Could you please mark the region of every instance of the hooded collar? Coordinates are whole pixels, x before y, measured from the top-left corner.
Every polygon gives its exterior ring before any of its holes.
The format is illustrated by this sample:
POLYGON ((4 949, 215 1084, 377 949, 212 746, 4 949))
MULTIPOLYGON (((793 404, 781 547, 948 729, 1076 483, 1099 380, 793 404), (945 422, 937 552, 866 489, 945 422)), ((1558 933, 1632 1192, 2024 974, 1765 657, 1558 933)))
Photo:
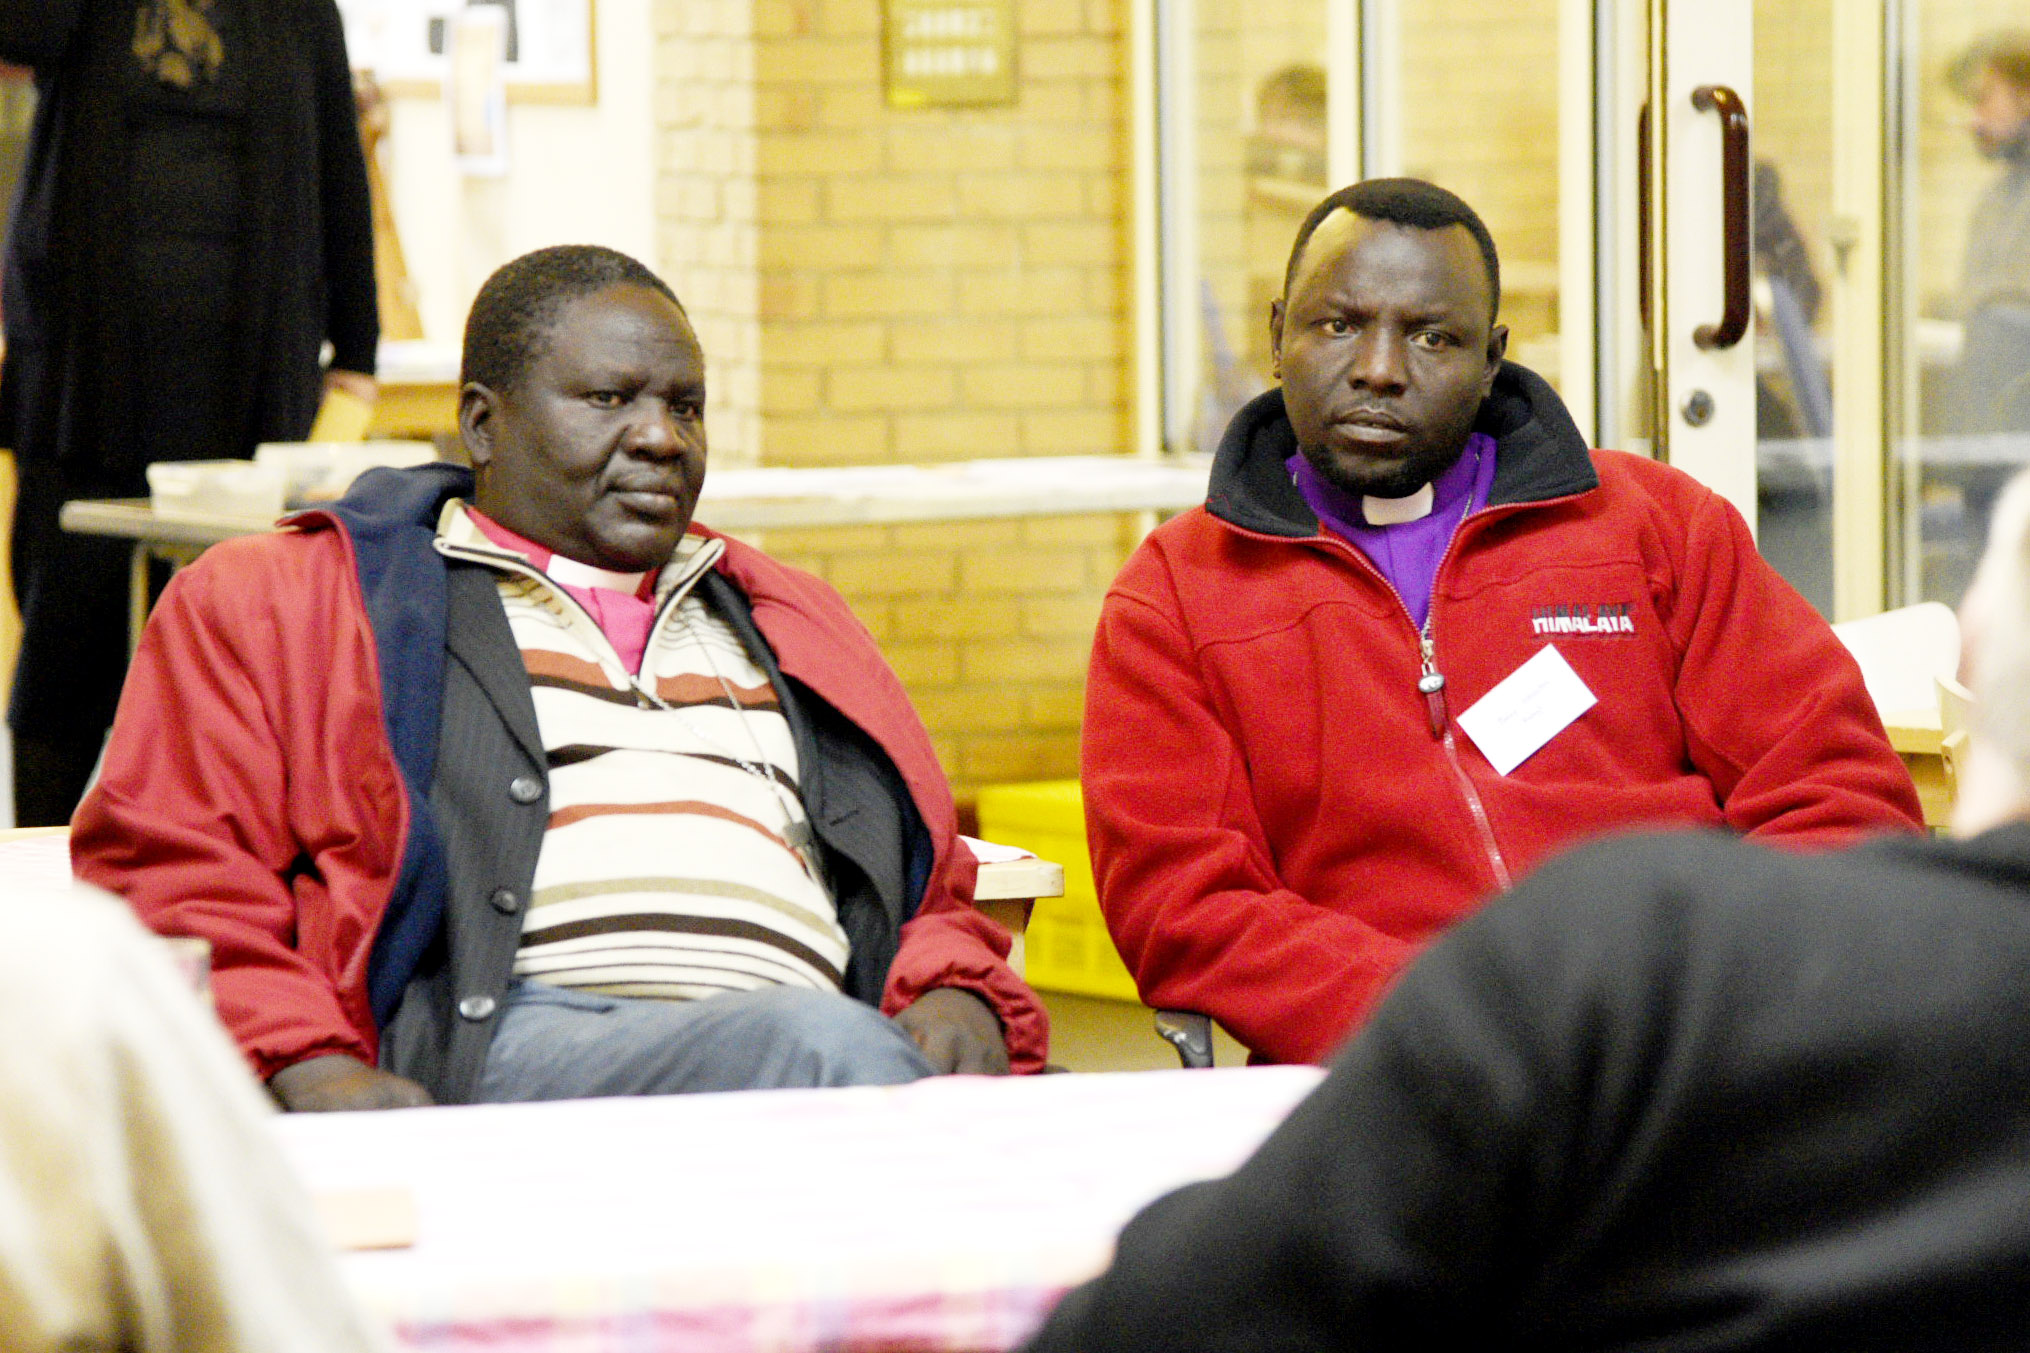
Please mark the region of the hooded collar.
MULTIPOLYGON (((1587 491, 1599 485, 1585 441, 1558 395, 1540 376, 1514 363, 1504 361, 1473 428, 1496 439, 1498 460, 1487 506, 1539 502, 1587 491)), ((1206 507, 1210 514, 1237 527, 1267 535, 1304 538, 1319 534, 1318 520, 1293 483, 1284 463, 1298 450, 1279 387, 1254 398, 1234 416, 1214 457, 1206 507)))

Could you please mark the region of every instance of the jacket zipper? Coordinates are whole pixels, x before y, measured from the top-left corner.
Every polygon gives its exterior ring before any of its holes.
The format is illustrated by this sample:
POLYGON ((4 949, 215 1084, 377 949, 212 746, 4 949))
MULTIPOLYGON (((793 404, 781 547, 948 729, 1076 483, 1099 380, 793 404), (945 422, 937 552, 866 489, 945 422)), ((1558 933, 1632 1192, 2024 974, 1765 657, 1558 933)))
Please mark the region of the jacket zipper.
MULTIPOLYGON (((1437 665, 1433 626, 1438 593, 1436 583, 1453 554, 1467 522, 1461 521, 1434 572, 1431 608, 1419 633, 1421 670, 1417 688, 1424 695, 1434 738, 1441 741, 1448 765, 1472 818, 1498 890, 1505 891, 1511 887, 1512 878, 1483 801, 1462 762, 1445 696, 1445 679, 1437 665)), ((1410 618, 1404 605, 1405 618, 1410 618)))
MULTIPOLYGON (((1487 809, 1461 759, 1445 695, 1446 679, 1438 666, 1432 625, 1437 597, 1436 582, 1454 554, 1469 520, 1456 529, 1433 575, 1433 611, 1418 630, 1420 672, 1416 687, 1423 699, 1434 741, 1440 742, 1455 783, 1466 806, 1498 890, 1504 891, 1512 886, 1512 876, 1493 830, 1487 809)), ((1400 595, 1372 563, 1354 547, 1321 535, 1320 539, 1354 557, 1358 565, 1372 572, 1396 600, 1404 619, 1414 627, 1415 623, 1400 595)))

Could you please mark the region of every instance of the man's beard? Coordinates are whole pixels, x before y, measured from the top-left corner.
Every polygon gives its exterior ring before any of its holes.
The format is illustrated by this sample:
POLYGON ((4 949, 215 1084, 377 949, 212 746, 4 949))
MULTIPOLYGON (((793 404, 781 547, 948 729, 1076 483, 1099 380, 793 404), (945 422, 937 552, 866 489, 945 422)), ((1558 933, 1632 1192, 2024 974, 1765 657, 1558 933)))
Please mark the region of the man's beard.
POLYGON ((1339 490, 1355 497, 1402 498, 1413 494, 1452 468, 1464 452, 1466 438, 1462 437, 1458 444, 1448 449, 1441 446, 1419 450, 1402 462, 1385 466, 1349 464, 1318 448, 1300 447, 1300 452, 1318 475, 1339 490))

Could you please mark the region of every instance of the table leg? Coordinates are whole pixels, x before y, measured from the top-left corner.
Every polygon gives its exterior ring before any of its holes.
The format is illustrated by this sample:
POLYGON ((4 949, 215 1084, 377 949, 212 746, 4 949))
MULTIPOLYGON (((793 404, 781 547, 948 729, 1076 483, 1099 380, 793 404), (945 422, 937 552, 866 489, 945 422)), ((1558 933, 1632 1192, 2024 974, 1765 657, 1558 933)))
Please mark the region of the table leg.
POLYGON ((129 651, 130 661, 138 648, 141 633, 149 612, 149 564, 153 553, 147 542, 136 542, 131 553, 130 568, 129 651))

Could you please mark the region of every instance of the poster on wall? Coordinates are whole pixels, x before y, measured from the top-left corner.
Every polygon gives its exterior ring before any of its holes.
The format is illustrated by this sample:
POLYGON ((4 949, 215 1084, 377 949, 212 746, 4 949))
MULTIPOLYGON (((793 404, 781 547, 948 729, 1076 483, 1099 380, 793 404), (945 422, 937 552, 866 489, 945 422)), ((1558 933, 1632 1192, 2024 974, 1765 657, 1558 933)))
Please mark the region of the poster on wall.
POLYGON ((1017 99, 1015 0, 884 0, 885 89, 890 106, 900 108, 964 107, 1009 104, 1017 99))
POLYGON ((446 80, 458 15, 470 7, 501 10, 506 31, 504 69, 507 98, 519 102, 596 103, 595 0, 336 0, 344 20, 349 59, 354 67, 373 71, 389 94, 400 96, 437 96, 446 80))

